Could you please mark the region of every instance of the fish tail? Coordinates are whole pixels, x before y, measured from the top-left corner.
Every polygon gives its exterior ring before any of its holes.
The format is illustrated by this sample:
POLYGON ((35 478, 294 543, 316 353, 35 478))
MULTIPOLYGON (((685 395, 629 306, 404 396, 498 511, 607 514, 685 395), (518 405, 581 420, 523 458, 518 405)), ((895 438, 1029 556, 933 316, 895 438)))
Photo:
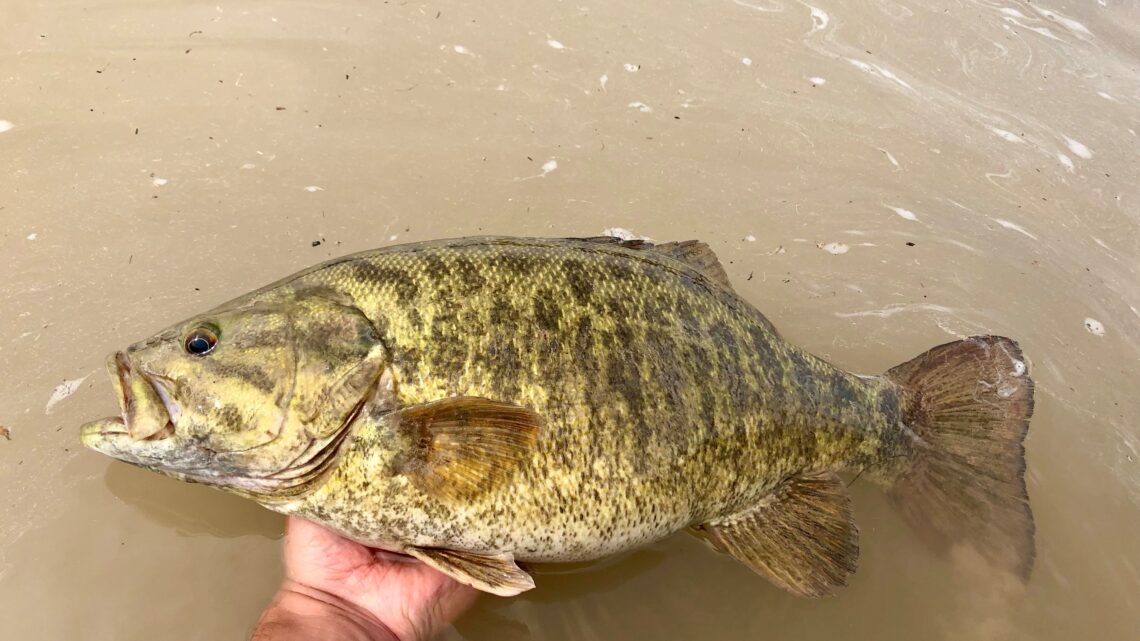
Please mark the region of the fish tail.
POLYGON ((1006 337, 979 336, 938 346, 886 373, 885 377, 898 385, 900 421, 913 441, 905 460, 897 461, 890 478, 889 497, 909 523, 933 546, 944 550, 959 545, 970 545, 991 564, 1028 580, 1035 558, 1034 523, 1024 479, 1025 452, 1023 443, 1033 411, 1033 383, 1018 343, 1006 337))

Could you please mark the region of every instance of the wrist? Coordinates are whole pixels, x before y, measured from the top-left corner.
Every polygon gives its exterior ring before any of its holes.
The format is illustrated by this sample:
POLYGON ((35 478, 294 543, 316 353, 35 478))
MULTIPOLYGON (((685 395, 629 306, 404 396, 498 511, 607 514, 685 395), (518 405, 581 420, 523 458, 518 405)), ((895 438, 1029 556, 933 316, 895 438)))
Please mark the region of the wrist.
POLYGON ((308 641, 312 639, 327 639, 331 641, 401 641, 384 624, 359 608, 332 594, 286 579, 256 626, 251 641, 308 641))

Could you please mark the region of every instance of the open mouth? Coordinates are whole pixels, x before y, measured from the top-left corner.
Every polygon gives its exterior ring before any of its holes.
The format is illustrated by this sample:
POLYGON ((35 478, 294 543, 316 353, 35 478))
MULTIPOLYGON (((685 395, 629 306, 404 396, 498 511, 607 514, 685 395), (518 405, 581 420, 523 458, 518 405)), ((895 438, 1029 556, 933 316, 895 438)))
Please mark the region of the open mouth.
POLYGON ((164 384, 156 377, 148 374, 135 367, 125 352, 117 352, 110 357, 108 367, 119 396, 121 415, 103 422, 100 431, 102 435, 127 434, 133 440, 160 440, 173 435, 180 410, 164 384))

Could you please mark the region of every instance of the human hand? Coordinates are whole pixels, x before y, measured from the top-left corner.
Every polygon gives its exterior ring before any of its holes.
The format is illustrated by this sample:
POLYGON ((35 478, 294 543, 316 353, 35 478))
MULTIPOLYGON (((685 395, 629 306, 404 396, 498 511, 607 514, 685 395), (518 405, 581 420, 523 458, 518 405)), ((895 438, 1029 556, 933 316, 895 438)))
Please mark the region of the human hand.
POLYGON ((426 641, 473 603, 478 593, 420 562, 369 548, 344 538, 320 526, 296 517, 288 517, 284 546, 285 578, 273 602, 262 616, 251 641, 285 641, 321 639, 384 641, 426 641))

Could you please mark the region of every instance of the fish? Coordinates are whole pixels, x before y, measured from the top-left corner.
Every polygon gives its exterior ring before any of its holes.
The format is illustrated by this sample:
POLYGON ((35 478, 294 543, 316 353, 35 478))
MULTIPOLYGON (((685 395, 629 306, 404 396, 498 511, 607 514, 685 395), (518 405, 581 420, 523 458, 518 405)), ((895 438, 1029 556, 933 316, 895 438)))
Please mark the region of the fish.
POLYGON ((687 530, 788 592, 805 597, 827 597, 846 584, 858 564, 859 536, 845 474, 876 482, 920 537, 936 549, 972 547, 993 567, 1028 581, 1035 555, 1033 519, 1026 488, 1024 443, 1033 409, 1033 381, 1019 344, 999 335, 976 336, 940 345, 879 375, 851 374, 785 341, 766 317, 734 290, 720 261, 705 243, 586 238, 469 237, 391 246, 329 260, 190 318, 109 356, 107 365, 122 413, 81 427, 83 445, 104 455, 188 482, 207 484, 251 499, 273 511, 308 519, 364 545, 405 554, 484 592, 510 597, 535 587, 532 564, 599 560, 687 530))

